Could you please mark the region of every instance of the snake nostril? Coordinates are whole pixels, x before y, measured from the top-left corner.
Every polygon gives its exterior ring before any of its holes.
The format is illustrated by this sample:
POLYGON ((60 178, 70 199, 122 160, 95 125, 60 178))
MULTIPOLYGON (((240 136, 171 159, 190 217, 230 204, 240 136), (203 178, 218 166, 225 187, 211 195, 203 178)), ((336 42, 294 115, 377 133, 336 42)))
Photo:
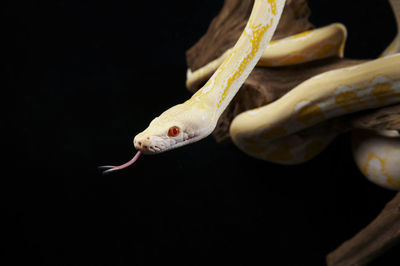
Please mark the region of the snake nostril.
POLYGON ((139 141, 138 144, 140 146, 143 144, 139 141))

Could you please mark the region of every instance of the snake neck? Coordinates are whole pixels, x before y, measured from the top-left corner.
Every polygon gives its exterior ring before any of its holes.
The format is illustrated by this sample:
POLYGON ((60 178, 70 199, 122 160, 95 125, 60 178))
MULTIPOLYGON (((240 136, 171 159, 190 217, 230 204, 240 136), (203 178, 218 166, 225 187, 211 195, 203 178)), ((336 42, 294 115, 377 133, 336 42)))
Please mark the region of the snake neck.
POLYGON ((256 0, 254 4, 252 12, 246 27, 235 46, 232 48, 223 62, 204 86, 194 94, 186 104, 195 104, 200 105, 211 112, 215 123, 227 106, 229 104, 261 57, 263 50, 271 39, 277 26, 285 4, 285 0, 256 0))

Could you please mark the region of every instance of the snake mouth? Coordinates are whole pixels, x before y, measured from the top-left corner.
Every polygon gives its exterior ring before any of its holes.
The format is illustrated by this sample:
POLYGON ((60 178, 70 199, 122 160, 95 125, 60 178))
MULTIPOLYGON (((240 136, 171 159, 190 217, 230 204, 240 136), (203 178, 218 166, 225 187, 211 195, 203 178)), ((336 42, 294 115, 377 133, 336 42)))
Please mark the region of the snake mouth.
POLYGON ((153 144, 145 145, 135 145, 135 148, 143 153, 147 155, 158 154, 175 149, 193 142, 195 142, 203 138, 202 136, 197 135, 195 136, 186 138, 183 140, 177 141, 174 139, 169 139, 169 142, 165 142, 153 144))

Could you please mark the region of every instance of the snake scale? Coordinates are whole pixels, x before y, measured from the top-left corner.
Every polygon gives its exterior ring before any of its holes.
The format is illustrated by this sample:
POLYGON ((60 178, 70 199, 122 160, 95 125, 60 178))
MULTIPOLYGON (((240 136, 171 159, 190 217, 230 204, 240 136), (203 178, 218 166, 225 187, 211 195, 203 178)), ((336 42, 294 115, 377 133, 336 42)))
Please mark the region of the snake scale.
MULTIPOLYGON (((138 152, 131 161, 119 166, 104 166, 106 173, 125 168, 135 162, 141 154, 156 154, 198 141, 210 135, 215 128, 219 118, 255 66, 271 67, 298 64, 332 56, 342 57, 347 34, 346 29, 342 24, 336 23, 322 28, 309 31, 276 41, 270 42, 285 6, 285 0, 255 0, 251 15, 245 28, 235 46, 227 51, 220 57, 194 72, 187 70, 187 87, 196 86, 208 79, 204 86, 195 93, 190 99, 167 110, 153 120, 148 127, 134 138, 134 145, 138 152)), ((325 120, 355 112, 400 103, 400 39, 399 34, 379 58, 358 65, 325 72, 306 80, 277 100, 264 106, 241 113, 233 120, 230 129, 230 135, 234 143, 239 149, 253 157, 282 164, 295 164, 307 161, 319 154, 339 133, 334 131, 326 134, 302 134, 303 131, 325 120)), ((400 190, 400 140, 398 132, 358 132, 353 143, 353 153, 356 164, 364 175, 373 182, 388 189, 400 190)), ((400 25, 400 0, 390 0, 398 25, 400 25)))

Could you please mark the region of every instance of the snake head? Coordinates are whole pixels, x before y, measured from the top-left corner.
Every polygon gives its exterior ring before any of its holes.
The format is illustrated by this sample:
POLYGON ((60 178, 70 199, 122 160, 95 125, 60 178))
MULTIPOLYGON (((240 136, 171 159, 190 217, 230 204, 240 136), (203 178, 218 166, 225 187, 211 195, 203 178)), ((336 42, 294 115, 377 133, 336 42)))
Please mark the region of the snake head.
POLYGON ((213 115, 205 109, 191 102, 187 102, 172 107, 153 120, 145 130, 137 135, 134 139, 134 144, 135 148, 141 151, 145 154, 155 154, 163 152, 183 146, 197 141, 209 135, 215 128, 216 124, 213 120, 213 115))

